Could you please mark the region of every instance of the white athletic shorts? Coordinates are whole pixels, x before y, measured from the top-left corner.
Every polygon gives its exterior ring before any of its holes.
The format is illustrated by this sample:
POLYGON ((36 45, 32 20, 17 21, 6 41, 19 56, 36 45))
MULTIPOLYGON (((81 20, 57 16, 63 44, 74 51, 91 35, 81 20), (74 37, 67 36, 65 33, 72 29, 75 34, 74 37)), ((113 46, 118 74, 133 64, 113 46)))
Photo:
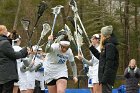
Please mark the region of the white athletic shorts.
POLYGON ((35 71, 32 72, 28 71, 27 72, 27 89, 34 89, 35 85, 35 71))
POLYGON ((45 89, 44 82, 45 81, 40 81, 40 86, 41 90, 44 90, 45 89))
POLYGON ((93 79, 89 78, 88 81, 88 86, 89 88, 93 87, 93 79))
POLYGON ((20 81, 19 86, 20 91, 25 90, 27 90, 27 82, 21 82, 20 81))
POLYGON ((92 86, 96 83, 99 83, 98 78, 96 75, 95 77, 89 78, 88 81, 88 87, 94 87, 92 86))
MULTIPOLYGON (((27 72, 22 72, 21 73, 20 68, 18 68, 18 72, 19 78, 18 84, 20 89, 20 91, 25 90, 27 90, 27 85, 26 87, 27 83, 27 72)), ((21 63, 21 65, 22 65, 22 64, 21 63)))
POLYGON ((15 81, 14 86, 19 86, 19 84, 20 83, 16 82, 15 81))
POLYGON ((35 79, 41 82, 40 83, 41 90, 44 90, 45 89, 44 84, 44 73, 42 72, 35 72, 36 76, 35 74, 35 79))

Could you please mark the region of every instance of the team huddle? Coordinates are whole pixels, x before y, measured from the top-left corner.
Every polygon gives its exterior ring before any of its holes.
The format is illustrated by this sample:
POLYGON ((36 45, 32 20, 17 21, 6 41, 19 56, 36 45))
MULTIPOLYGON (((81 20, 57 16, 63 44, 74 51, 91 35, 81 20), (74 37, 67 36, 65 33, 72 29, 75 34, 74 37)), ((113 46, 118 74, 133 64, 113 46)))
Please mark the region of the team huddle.
MULTIPOLYGON (((40 46, 36 45, 29 47, 22 48, 20 47, 21 39, 20 34, 19 36, 16 32, 9 34, 9 33, 4 25, 0 25, 0 57, 1 61, 0 66, 1 66, 5 67, 0 69, 0 74, 4 76, 0 76, 0 91, 5 91, 1 93, 6 93, 13 90, 13 84, 14 86, 14 91, 17 91, 16 87, 18 86, 20 90, 21 93, 43 93, 45 88, 44 85, 47 85, 48 91, 50 93, 65 93, 65 89, 67 88, 68 72, 67 66, 66 64, 68 61, 70 65, 73 73, 73 79, 75 84, 78 80, 77 73, 77 67, 74 59, 75 59, 71 48, 70 47, 70 41, 67 34, 66 35, 65 30, 61 35, 61 40, 60 38, 56 38, 54 39, 53 35, 49 35, 47 43, 45 49, 42 49, 40 46), (42 51, 45 50, 45 52, 42 51), (58 39, 60 40, 55 40, 58 39)), ((114 83, 118 65, 118 53, 116 48, 115 50, 115 44, 117 44, 116 40, 113 36, 112 32, 114 27, 110 26, 106 26, 101 29, 101 34, 94 34, 91 39, 91 45, 89 46, 89 50, 91 53, 92 60, 88 60, 83 56, 82 51, 79 47, 78 50, 79 48, 78 56, 75 56, 85 64, 89 65, 89 70, 87 74, 88 78, 89 76, 88 83, 88 87, 91 87, 91 91, 94 93, 111 93, 112 87, 114 83), (114 61, 113 65, 112 63, 107 64, 104 59, 104 57, 106 57, 106 61, 111 62, 109 61, 115 60, 114 61), (108 37, 106 42, 104 41, 106 36, 110 36, 108 37), (110 65, 114 67, 110 69, 110 65), (108 44, 106 46, 102 45, 104 44, 108 44), (107 46, 107 49, 103 49, 106 48, 107 46), (113 55, 111 54, 116 53, 113 55)), ((13 92, 9 92, 7 93, 12 93, 13 92)))
MULTIPOLYGON (((35 87, 39 86, 40 89, 44 91, 44 84, 46 83, 50 92, 50 93, 54 93, 53 91, 64 91, 67 85, 68 73, 66 63, 68 61, 70 62, 73 73, 73 78, 75 83, 78 81, 77 76, 77 68, 75 63, 74 58, 72 51, 69 47, 70 46, 70 42, 68 41, 67 37, 65 37, 58 43, 53 43, 53 36, 49 36, 48 38, 48 42, 45 50, 48 52, 44 53, 42 49, 42 48, 36 45, 31 48, 23 48, 23 50, 20 46, 21 41, 21 37, 18 35, 14 33, 10 35, 5 26, 4 25, 0 25, 2 35, 1 33, 1 35, 2 40, 5 41, 3 44, 6 42, 7 43, 8 43, 7 49, 10 45, 10 54, 9 51, 6 53, 9 53, 8 59, 10 58, 15 62, 12 62, 13 67, 17 66, 17 68, 12 68, 16 70, 14 72, 15 74, 17 69, 18 73, 17 76, 13 77, 14 78, 7 79, 8 77, 3 80, 1 77, 1 84, 7 82, 12 81, 12 83, 13 83, 18 80, 18 76, 19 78, 19 81, 14 85, 16 86, 18 85, 21 92, 22 93, 32 93, 35 87), (10 37, 14 38, 13 40, 9 40, 10 37), (54 85, 59 86, 55 89, 54 85), (35 86, 36 84, 34 83, 38 83, 37 86, 35 86), (12 54, 14 57, 16 58, 12 58, 12 54), (57 90, 58 88, 59 87, 60 90, 57 90), (9 35, 8 37, 7 35, 8 33, 9 35)), ((36 91, 33 92, 39 93, 37 89, 36 91)), ((3 72, 5 76, 6 78, 5 72, 3 72)), ((11 77, 14 75, 11 73, 12 74, 11 77)), ((2 52, 1 53, 4 51, 2 50, 1 50, 2 52)), ((2 48, 0 49, 4 48, 1 46, 2 48)), ((3 65, 5 65, 4 62, 3 65)))

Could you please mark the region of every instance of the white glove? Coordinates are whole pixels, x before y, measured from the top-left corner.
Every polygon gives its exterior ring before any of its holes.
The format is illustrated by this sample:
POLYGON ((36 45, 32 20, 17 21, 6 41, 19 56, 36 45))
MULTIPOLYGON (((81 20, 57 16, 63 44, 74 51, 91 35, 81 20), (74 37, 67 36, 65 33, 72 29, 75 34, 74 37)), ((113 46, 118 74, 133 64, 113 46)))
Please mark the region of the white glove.
POLYGON ((128 71, 129 73, 131 69, 129 68, 131 67, 128 67, 128 71))
POLYGON ((135 67, 134 72, 135 74, 137 70, 137 67, 135 67))

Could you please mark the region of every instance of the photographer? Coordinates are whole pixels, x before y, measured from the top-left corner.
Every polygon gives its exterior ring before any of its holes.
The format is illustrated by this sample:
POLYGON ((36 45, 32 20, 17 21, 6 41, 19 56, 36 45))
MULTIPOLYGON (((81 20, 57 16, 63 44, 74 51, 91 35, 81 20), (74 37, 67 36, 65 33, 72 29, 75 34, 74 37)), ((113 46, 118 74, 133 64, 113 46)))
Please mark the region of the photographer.
POLYGON ((140 76, 140 70, 137 66, 136 64, 136 60, 135 59, 131 59, 129 63, 129 65, 125 70, 124 75, 126 82, 126 93, 139 93, 139 88, 138 84, 140 76))

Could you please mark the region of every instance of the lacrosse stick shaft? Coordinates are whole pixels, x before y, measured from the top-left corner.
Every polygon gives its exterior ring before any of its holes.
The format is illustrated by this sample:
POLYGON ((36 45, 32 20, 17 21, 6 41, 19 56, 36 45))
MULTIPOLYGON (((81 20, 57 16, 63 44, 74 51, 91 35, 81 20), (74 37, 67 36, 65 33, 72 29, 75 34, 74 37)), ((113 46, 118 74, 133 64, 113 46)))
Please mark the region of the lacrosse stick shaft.
POLYGON ((35 31, 37 25, 40 18, 43 14, 47 7, 47 4, 43 1, 42 1, 39 6, 38 11, 37 19, 36 20, 35 24, 33 28, 33 30, 30 35, 30 39, 29 40, 31 41, 32 36, 35 31))
POLYGON ((87 40, 90 46, 91 43, 89 38, 86 32, 82 22, 77 12, 76 15, 78 19, 83 30, 85 34, 87 40))
POLYGON ((27 33, 27 41, 28 39, 27 45, 30 46, 31 46, 31 43, 29 30, 25 30, 27 33))
POLYGON ((57 14, 55 14, 55 15, 52 28, 51 33, 51 35, 53 35, 55 23, 56 23, 57 14))
MULTIPOLYGON (((77 19, 78 18, 74 17, 75 28, 76 34, 78 34, 77 27, 77 19)), ((76 40, 77 42, 78 38, 76 35, 76 40)))
POLYGON ((30 44, 28 44, 30 48, 32 45, 31 41, 32 37, 32 36, 36 28, 35 26, 33 29, 33 30, 29 36, 28 43, 30 44))
POLYGON ((38 16, 34 26, 33 29, 33 30, 30 35, 29 40, 31 41, 32 36, 35 31, 37 24, 41 16, 38 16))
POLYGON ((36 58, 38 52, 39 46, 41 42, 41 38, 40 38, 37 44, 37 46, 36 50, 37 50, 34 57, 32 61, 33 61, 33 63, 36 58))
MULTIPOLYGON (((77 23, 77 19, 78 18, 74 17, 75 28, 77 36, 76 34, 76 40, 78 43, 78 36, 77 23)), ((81 53, 83 52, 81 50, 80 52, 80 47, 77 42, 78 53, 82 52, 81 53)))
POLYGON ((27 35, 28 41, 30 36, 29 30, 25 30, 27 33, 27 35))
POLYGON ((42 16, 38 16, 34 26, 33 29, 33 30, 30 35, 29 38, 29 42, 31 47, 32 45, 31 44, 31 40, 34 32, 35 32, 36 27, 40 17, 42 16))
POLYGON ((40 42, 41 42, 41 38, 40 38, 35 49, 36 51, 35 55, 33 57, 31 62, 29 66, 32 67, 34 64, 35 60, 37 56, 38 51, 40 42))

